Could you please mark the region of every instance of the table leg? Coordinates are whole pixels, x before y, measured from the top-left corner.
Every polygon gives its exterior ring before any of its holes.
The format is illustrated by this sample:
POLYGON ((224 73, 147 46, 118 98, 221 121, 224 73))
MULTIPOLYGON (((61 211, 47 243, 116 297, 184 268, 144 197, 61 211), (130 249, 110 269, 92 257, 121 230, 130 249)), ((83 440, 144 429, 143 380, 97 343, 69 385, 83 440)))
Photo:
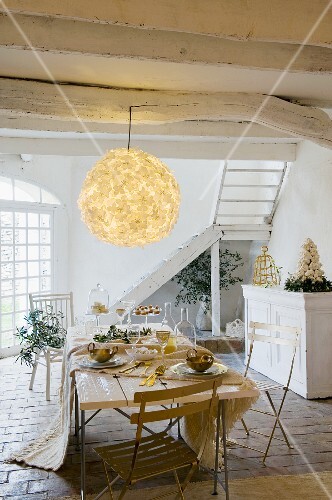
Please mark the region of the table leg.
POLYGON ((225 401, 223 400, 222 399, 221 404, 222 424, 223 446, 223 450, 224 470, 225 492, 226 496, 226 500, 229 500, 229 494, 228 477, 228 473, 227 452, 227 443, 226 428, 225 407, 225 401))
POLYGON ((85 477, 85 411, 81 409, 81 500, 86 500, 86 484, 85 477))
POLYGON ((217 419, 216 440, 215 458, 214 479, 214 484, 213 495, 217 495, 218 494, 217 490, 218 478, 219 456, 219 452, 220 434, 220 415, 221 403, 219 400, 218 404, 217 419))
POLYGON ((80 449, 80 442, 79 433, 80 429, 79 424, 79 411, 78 398, 76 386, 75 385, 74 401, 75 421, 75 434, 74 434, 76 438, 76 448, 75 446, 76 451, 79 451, 80 449))

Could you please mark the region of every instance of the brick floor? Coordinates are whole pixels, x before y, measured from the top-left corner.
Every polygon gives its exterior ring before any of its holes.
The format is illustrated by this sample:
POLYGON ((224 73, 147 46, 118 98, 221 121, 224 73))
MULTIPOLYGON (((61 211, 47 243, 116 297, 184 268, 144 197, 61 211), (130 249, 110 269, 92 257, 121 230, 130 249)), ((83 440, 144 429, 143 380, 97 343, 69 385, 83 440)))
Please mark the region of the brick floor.
MULTIPOLYGON (((293 450, 288 450, 284 443, 276 441, 272 446, 266 467, 262 466, 260 455, 256 452, 239 448, 230 451, 230 474, 232 478, 256 477, 261 475, 294 474, 316 471, 332 471, 332 400, 324 400, 308 401, 290 392, 288 396, 283 415, 284 424, 292 436, 295 446, 293 450)), ((40 434, 51 422, 57 410, 57 393, 60 377, 60 365, 52 366, 52 395, 50 403, 45 400, 43 367, 39 367, 33 392, 28 390, 30 370, 8 358, 0 361, 1 398, 0 407, 0 451, 5 457, 9 452, 19 449, 23 442, 27 442, 40 434)), ((16 464, 0 463, 0 499, 7 500, 26 499, 41 500, 79 493, 80 459, 71 436, 66 462, 58 472, 45 471, 16 464)), ((105 478, 98 458, 90 448, 99 442, 103 444, 132 437, 134 429, 125 418, 112 411, 102 411, 91 423, 87 429, 88 492, 96 493, 105 486, 105 478)), ((263 438, 256 435, 246 439, 240 424, 232 431, 232 437, 257 447, 264 443, 263 438)), ((263 432, 269 430, 265 416, 249 412, 246 420, 249 425, 263 432)), ((243 367, 241 356, 224 354, 221 360, 242 371, 243 367)), ((150 481, 148 486, 172 483, 174 477, 167 475, 150 481)), ((200 472, 194 480, 203 480, 209 477, 206 473, 200 472)))

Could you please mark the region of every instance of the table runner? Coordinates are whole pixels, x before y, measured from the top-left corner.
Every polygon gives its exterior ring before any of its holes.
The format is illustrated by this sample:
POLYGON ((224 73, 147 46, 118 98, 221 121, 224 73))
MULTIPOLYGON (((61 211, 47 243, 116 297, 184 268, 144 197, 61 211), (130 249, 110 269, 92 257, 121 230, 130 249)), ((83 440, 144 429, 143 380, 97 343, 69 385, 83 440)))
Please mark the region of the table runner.
MULTIPOLYGON (((61 386, 59 392, 59 400, 60 406, 59 413, 54 422, 41 436, 12 455, 9 459, 48 470, 58 470, 64 462, 69 436, 74 393, 73 374, 78 370, 84 370, 78 366, 80 358, 87 354, 88 343, 82 344, 85 338, 75 338, 67 342, 64 353, 64 360, 62 366, 61 386)), ((209 438, 202 459, 202 465, 212 469, 214 465, 214 455, 215 417, 212 422, 207 422, 206 414, 202 413, 185 418, 182 423, 181 432, 188 445, 194 450, 198 450, 200 443, 200 432, 206 425, 210 426, 209 438)), ((235 422, 252 406, 259 396, 252 398, 243 398, 226 401, 226 410, 227 432, 231 429, 235 422)), ((238 385, 239 390, 255 388, 254 382, 249 379, 245 379, 236 371, 230 369, 227 373, 222 376, 224 385, 238 385)), ((184 339, 179 339, 178 350, 165 356, 165 363, 168 367, 186 358, 187 349, 192 346, 184 339)), ((139 376, 140 370, 129 375, 118 373, 124 366, 114 368, 107 368, 97 371, 123 377, 128 376, 139 376)), ((189 380, 197 382, 197 378, 182 377, 168 372, 161 379, 189 380)), ((131 346, 124 344, 117 344, 120 356, 127 356, 124 350, 131 346)), ((160 358, 153 361, 149 373, 162 362, 160 358)), ((211 354, 207 349, 199 348, 199 352, 211 354)), ((109 344, 101 344, 105 347, 109 344)))

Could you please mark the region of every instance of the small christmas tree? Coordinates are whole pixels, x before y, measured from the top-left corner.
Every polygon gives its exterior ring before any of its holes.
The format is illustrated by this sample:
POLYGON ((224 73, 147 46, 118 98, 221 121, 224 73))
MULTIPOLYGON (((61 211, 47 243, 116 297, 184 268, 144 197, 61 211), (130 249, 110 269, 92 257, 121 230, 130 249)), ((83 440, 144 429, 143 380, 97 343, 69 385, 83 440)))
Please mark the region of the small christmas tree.
POLYGON ((296 273, 288 278, 285 283, 285 289, 289 291, 316 292, 327 292, 332 291, 332 283, 326 279, 320 260, 317 247, 309 237, 302 246, 302 250, 299 261, 296 273))

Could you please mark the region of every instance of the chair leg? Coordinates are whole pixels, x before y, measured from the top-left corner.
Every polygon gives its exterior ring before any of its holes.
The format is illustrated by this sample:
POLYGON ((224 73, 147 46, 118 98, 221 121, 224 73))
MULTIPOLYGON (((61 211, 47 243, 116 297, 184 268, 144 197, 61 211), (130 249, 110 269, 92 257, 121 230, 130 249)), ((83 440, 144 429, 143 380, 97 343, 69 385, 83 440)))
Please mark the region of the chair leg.
POLYGON ((121 500, 125 495, 127 491, 129 486, 129 482, 127 480, 122 488, 120 493, 118 497, 118 500, 121 500))
POLYGON ((35 377, 38 365, 38 361, 39 359, 40 353, 37 353, 35 356, 35 360, 33 366, 33 368, 30 380, 29 389, 30 390, 32 390, 34 385, 35 377))
POLYGON ((50 401, 50 388, 51 370, 51 365, 50 352, 47 350, 45 354, 46 364, 46 400, 49 401, 50 401))
POLYGON ((109 493, 110 493, 110 499, 113 500, 114 500, 113 494, 111 486, 111 484, 108 473, 105 461, 103 459, 103 464, 107 480, 109 493))
POLYGON ((285 400, 286 395, 286 391, 282 399, 278 412, 277 412, 271 397, 268 391, 265 391, 271 406, 275 415, 275 421, 269 439, 268 444, 263 457, 263 463, 265 466, 265 461, 267 457, 269 449, 271 445, 272 441, 277 426, 278 424, 282 432, 286 443, 289 448, 291 449, 293 448, 290 444, 287 436, 280 421, 279 417, 285 400))
POLYGON ((247 436, 249 436, 249 430, 243 418, 241 418, 241 422, 243 427, 245 431, 247 436))
MULTIPOLYGON (((179 493, 181 500, 185 500, 185 498, 183 494, 183 492, 180 481, 179 480, 178 475, 176 470, 173 470, 174 478, 175 476, 176 483, 178 487, 179 493)), ((178 498, 178 495, 177 496, 178 498)))
MULTIPOLYGON (((198 466, 198 464, 197 463, 193 463, 184 481, 181 485, 181 492, 182 496, 192 477, 194 473, 198 466)), ((178 494, 175 498, 177 498, 175 499, 182 498, 181 496, 180 498, 178 494)))

